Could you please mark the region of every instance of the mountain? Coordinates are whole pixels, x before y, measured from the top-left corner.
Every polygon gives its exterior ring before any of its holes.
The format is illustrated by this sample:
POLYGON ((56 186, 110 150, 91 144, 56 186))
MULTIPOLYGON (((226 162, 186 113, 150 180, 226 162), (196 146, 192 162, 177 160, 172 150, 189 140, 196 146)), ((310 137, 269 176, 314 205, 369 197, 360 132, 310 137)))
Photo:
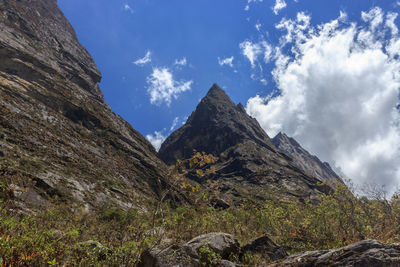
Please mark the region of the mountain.
POLYGON ((228 199, 239 202, 244 198, 267 199, 271 194, 283 199, 295 198, 305 200, 313 200, 328 189, 319 185, 320 180, 306 173, 296 165, 291 157, 277 149, 270 138, 260 126, 256 119, 249 116, 241 104, 235 105, 227 95, 218 85, 214 84, 207 94, 201 101, 183 126, 171 134, 162 145, 159 152, 160 157, 168 164, 173 164, 178 160, 190 159, 194 151, 203 152, 214 155, 218 160, 212 167, 213 171, 206 175, 202 174, 198 181, 209 186, 216 180, 220 189, 228 199))
POLYGON ((330 184, 335 185, 339 183, 343 183, 342 179, 331 169, 330 165, 326 162, 321 162, 318 157, 312 155, 307 151, 293 138, 289 137, 285 134, 280 132, 271 140, 277 148, 291 156, 296 164, 304 171, 324 182, 330 184))
POLYGON ((72 202, 83 205, 88 208, 106 203, 129 207, 157 197, 166 185, 166 165, 159 159, 155 150, 146 139, 119 116, 112 112, 104 100, 98 84, 101 79, 101 75, 93 60, 85 48, 81 46, 72 27, 59 9, 56 0, 24 0, 14 1, 0 0, 0 177, 0 181, 11 186, 17 204, 21 206, 29 205, 48 206, 54 201, 72 202))

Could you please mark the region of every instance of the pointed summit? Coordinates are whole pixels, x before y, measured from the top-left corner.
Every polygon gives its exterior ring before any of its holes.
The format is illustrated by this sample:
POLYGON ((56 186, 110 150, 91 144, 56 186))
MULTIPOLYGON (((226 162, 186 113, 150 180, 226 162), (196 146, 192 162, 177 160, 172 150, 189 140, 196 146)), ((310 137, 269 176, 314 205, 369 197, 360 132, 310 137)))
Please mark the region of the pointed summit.
POLYGON ((204 100, 218 101, 220 102, 233 103, 229 97, 226 93, 222 88, 220 88, 218 84, 214 83, 212 87, 209 90, 207 94, 203 99, 204 100))
POLYGON ((295 196, 305 199, 313 199, 324 190, 318 187, 319 180, 308 175, 292 162, 290 156, 279 151, 274 145, 269 137, 254 118, 250 117, 241 104, 236 105, 218 85, 214 84, 198 105, 185 124, 169 136, 162 145, 159 152, 160 157, 168 164, 174 164, 178 159, 183 160, 191 158, 194 150, 216 156, 219 160, 213 165, 214 173, 208 174, 202 178, 203 182, 212 179, 217 180, 220 185, 225 186, 227 194, 234 199, 253 198, 264 199, 273 191, 279 191, 281 195, 286 193, 289 198, 295 196))
POLYGON ((215 83, 208 92, 206 96, 201 100, 196 109, 188 119, 185 125, 170 135, 162 145, 159 152, 162 159, 172 165, 177 159, 188 158, 192 156, 194 150, 205 152, 217 156, 228 148, 246 140, 253 140, 266 146, 270 147, 274 147, 271 140, 268 136, 262 129, 256 120, 249 116, 245 111, 242 105, 235 105, 226 93, 215 83))

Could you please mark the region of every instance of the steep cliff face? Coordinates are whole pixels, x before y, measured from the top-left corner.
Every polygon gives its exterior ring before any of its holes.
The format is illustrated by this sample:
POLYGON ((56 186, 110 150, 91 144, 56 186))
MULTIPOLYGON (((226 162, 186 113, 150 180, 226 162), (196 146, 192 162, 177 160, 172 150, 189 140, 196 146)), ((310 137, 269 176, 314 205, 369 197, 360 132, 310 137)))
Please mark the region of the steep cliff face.
POLYGON ((100 73, 88 52, 79 43, 72 27, 58 8, 56 0, 20 0, 16 1, 0 0, 0 173, 1 179, 13 188, 15 197, 20 200, 19 204, 49 205, 54 198, 66 201, 79 202, 87 206, 96 205, 110 201, 123 206, 130 205, 139 199, 155 198, 165 184, 164 180, 166 167, 157 156, 153 147, 123 119, 112 112, 110 108, 105 102, 97 84, 101 78, 100 73))
POLYGON ((328 188, 319 187, 319 180, 304 172, 294 163, 291 157, 277 149, 255 119, 248 115, 241 104, 235 105, 221 88, 215 84, 201 101, 184 126, 177 130, 168 137, 160 148, 159 155, 166 163, 171 164, 177 160, 190 158, 195 150, 212 154, 220 159, 212 166, 215 171, 198 179, 191 177, 204 184, 218 181, 221 191, 238 202, 241 198, 266 199, 272 194, 283 199, 295 197, 301 199, 314 199, 328 188))
POLYGON ((317 178, 322 181, 334 186, 339 183, 343 183, 342 179, 335 173, 327 162, 321 162, 316 156, 312 155, 307 151, 294 139, 290 137, 283 133, 278 133, 272 140, 275 146, 279 149, 285 153, 289 154, 293 159, 295 163, 303 170, 312 176, 317 178))

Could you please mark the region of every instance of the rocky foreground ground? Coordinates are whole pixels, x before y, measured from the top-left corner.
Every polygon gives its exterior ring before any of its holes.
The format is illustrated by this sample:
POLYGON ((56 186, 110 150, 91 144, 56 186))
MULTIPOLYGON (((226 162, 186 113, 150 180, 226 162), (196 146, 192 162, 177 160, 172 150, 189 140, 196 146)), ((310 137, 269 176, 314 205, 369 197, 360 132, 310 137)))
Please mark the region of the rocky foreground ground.
POLYGON ((226 267, 241 266, 232 262, 232 260, 241 258, 246 256, 246 252, 259 253, 265 260, 274 262, 267 264, 260 264, 257 266, 269 266, 273 267, 284 266, 294 266, 298 267, 305 266, 357 266, 361 267, 400 266, 400 244, 383 244, 375 240, 365 240, 340 248, 328 250, 309 251, 289 256, 283 249, 266 236, 258 238, 244 246, 240 247, 238 241, 231 235, 223 233, 209 233, 195 238, 184 244, 170 246, 164 249, 154 248, 147 251, 142 255, 142 260, 139 266, 144 267, 166 267, 170 266, 191 267, 204 266, 205 263, 211 266, 224 266, 226 267))

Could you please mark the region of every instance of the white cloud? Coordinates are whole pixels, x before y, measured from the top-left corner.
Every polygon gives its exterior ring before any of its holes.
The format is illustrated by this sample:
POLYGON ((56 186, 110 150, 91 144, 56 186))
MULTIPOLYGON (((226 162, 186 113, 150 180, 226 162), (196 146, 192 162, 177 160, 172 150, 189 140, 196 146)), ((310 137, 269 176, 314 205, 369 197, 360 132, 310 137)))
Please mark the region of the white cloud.
POLYGON ((186 66, 187 65, 187 61, 186 57, 183 57, 183 58, 179 60, 180 59, 176 59, 174 63, 174 65, 182 66, 186 66))
POLYGON ((131 5, 125 4, 124 6, 124 10, 130 12, 130 13, 134 13, 134 10, 129 6, 131 5))
POLYGON ((247 4, 244 9, 246 11, 248 11, 250 9, 250 5, 251 3, 255 3, 259 2, 260 3, 264 1, 265 0, 248 0, 247 3, 247 4))
POLYGON ((161 132, 155 131, 154 134, 150 134, 146 135, 146 139, 152 144, 158 152, 163 142, 165 141, 166 137, 161 132))
POLYGON ((287 5, 285 1, 286 0, 276 0, 274 7, 272 8, 275 15, 278 15, 279 11, 285 8, 287 5))
MULTIPOLYGON (((258 96, 249 99, 246 108, 248 113, 257 119, 268 134, 272 136, 281 131, 296 138, 305 148, 319 156, 323 160, 331 163, 356 183, 370 182, 385 185, 390 193, 400 181, 400 112, 395 106, 399 105, 400 70, 400 37, 394 34, 389 41, 379 33, 393 30, 390 23, 383 23, 379 17, 384 13, 375 8, 370 11, 361 13, 363 20, 368 21, 369 25, 363 28, 355 23, 342 23, 340 18, 315 27, 309 26, 309 19, 301 15, 292 21, 286 20, 284 23, 289 35, 284 36, 284 45, 290 45, 292 56, 286 55, 280 47, 275 49, 274 57, 276 66, 272 73, 281 95, 264 97, 258 96)), ((394 15, 388 15, 386 20, 391 21, 394 15)))
POLYGON ((306 32, 312 33, 312 29, 309 29, 311 18, 311 17, 307 15, 303 12, 299 12, 296 17, 296 20, 294 20, 283 18, 275 27, 280 30, 286 30, 287 34, 285 35, 280 38, 281 46, 285 46, 285 45, 294 41, 295 40, 298 44, 307 38, 306 34, 308 33, 306 32))
POLYGON ((151 52, 152 51, 148 50, 143 58, 141 58, 133 62, 135 65, 142 66, 146 65, 146 64, 151 62, 152 58, 151 60, 151 52))
POLYGON ((242 54, 250 61, 251 65, 254 69, 255 66, 255 63, 260 54, 262 54, 262 49, 260 45, 256 43, 251 43, 253 42, 247 40, 239 44, 240 49, 242 50, 242 54))
POLYGON ((227 65, 233 68, 233 64, 234 56, 231 57, 222 59, 221 60, 218 56, 218 64, 221 66, 227 65))
POLYGON ((272 53, 272 47, 265 41, 264 40, 257 43, 254 43, 248 40, 245 41, 239 44, 239 46, 241 50, 243 55, 250 61, 252 68, 254 68, 256 63, 261 55, 264 55, 264 60, 267 64, 270 61, 272 53))
POLYGON ((179 117, 175 117, 172 124, 170 128, 170 132, 172 132, 176 127, 178 125, 179 117))
POLYGON ((175 117, 168 132, 166 128, 165 128, 160 131, 156 131, 152 134, 148 134, 147 133, 146 138, 154 147, 158 152, 162 144, 165 140, 177 127, 178 126, 182 125, 186 122, 187 118, 188 117, 183 117, 181 123, 180 122, 180 117, 175 117))
POLYGON ((398 15, 397 13, 393 13, 391 12, 387 14, 387 21, 386 19, 385 25, 391 30, 391 34, 393 35, 397 35, 398 33, 398 29, 394 22, 396 19, 398 15))
POLYGON ((363 21, 368 22, 370 23, 370 27, 372 31, 375 31, 378 26, 383 23, 383 13, 382 9, 378 7, 374 7, 368 12, 362 12, 361 16, 363 21))
POLYGON ((178 95, 186 91, 191 90, 191 86, 194 81, 175 81, 172 74, 168 68, 154 68, 152 74, 147 77, 148 91, 150 95, 150 103, 159 105, 164 102, 169 106, 173 98, 177 99, 178 95))

